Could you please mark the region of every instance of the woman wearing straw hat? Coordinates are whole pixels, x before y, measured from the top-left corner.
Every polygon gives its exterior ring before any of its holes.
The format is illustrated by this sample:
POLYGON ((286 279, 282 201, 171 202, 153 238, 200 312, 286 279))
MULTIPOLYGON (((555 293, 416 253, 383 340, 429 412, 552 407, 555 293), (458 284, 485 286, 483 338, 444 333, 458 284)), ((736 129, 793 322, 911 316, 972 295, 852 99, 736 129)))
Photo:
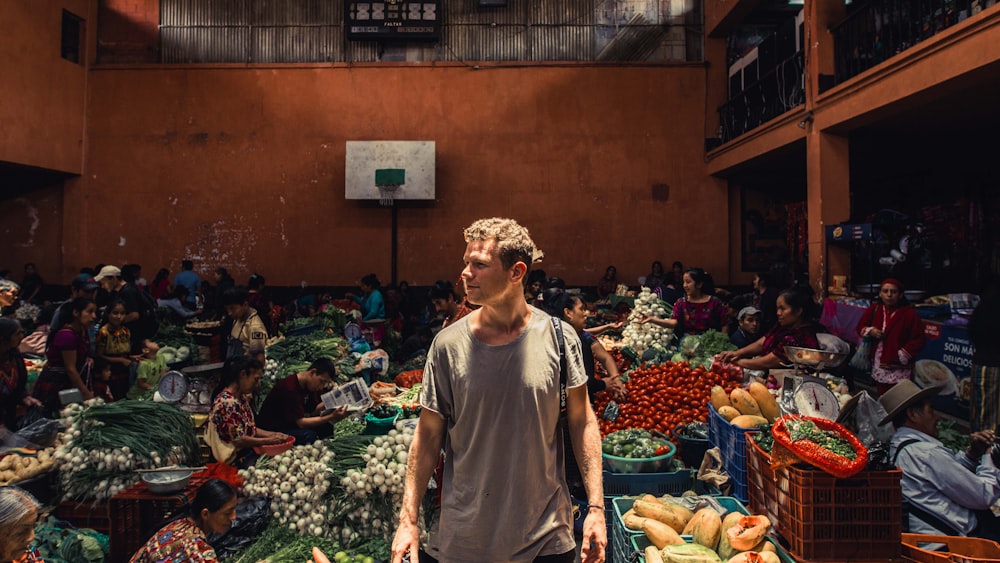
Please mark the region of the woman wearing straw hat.
POLYGON ((931 405, 931 398, 940 391, 940 386, 922 389, 910 380, 902 380, 888 391, 878 400, 888 413, 880 424, 892 422, 896 430, 891 440, 890 461, 902 471, 901 485, 908 531, 914 533, 981 537, 994 540, 1000 539, 1000 521, 988 509, 1000 500, 1000 474, 993 456, 1000 457, 995 451, 990 455, 985 455, 997 438, 991 430, 971 434, 971 444, 965 452, 954 453, 939 441, 937 427, 938 415, 931 405))

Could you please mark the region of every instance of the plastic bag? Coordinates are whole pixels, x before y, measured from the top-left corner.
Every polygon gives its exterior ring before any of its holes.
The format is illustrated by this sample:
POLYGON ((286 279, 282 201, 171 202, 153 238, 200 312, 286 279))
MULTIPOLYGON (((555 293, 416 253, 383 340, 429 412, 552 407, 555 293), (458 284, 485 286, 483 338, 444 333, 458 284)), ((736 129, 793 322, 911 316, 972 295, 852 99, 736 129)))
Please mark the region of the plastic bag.
POLYGON ((857 430, 856 434, 859 440, 868 447, 877 442, 890 442, 894 432, 892 424, 879 425, 880 421, 886 416, 887 412, 881 404, 866 391, 863 391, 854 412, 854 416, 857 430))
POLYGON ((27 442, 35 444, 41 449, 47 448, 54 443, 59 433, 63 430, 63 426, 59 421, 46 418, 42 415, 43 408, 34 408, 29 410, 22 420, 22 427, 15 433, 19 438, 27 442))
POLYGON ((224 559, 237 553, 251 543, 255 542, 267 526, 270 518, 269 501, 264 497, 250 497, 237 505, 236 512, 236 520, 228 531, 222 535, 212 534, 209 538, 209 543, 220 558, 224 559))
POLYGON ((870 370, 872 366, 870 357, 872 352, 873 340, 865 336, 860 344, 851 359, 849 365, 854 368, 862 371, 866 371, 870 370))
POLYGON ((380 349, 377 349, 363 353, 356 367, 357 371, 368 370, 380 376, 385 376, 388 370, 389 364, 389 358, 388 353, 380 349))

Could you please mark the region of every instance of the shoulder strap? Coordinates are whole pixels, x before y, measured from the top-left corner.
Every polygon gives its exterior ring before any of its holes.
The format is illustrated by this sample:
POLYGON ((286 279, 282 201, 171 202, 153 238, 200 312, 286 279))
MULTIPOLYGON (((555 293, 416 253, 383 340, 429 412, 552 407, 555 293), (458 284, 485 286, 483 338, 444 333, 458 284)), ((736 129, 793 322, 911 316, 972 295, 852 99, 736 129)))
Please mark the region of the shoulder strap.
POLYGON ((555 317, 550 317, 555 334, 560 356, 560 386, 559 390, 560 396, 560 414, 565 414, 567 407, 567 396, 566 392, 567 376, 567 362, 565 348, 565 341, 562 326, 562 321, 555 317))
POLYGON ((900 443, 892 459, 892 466, 897 467, 899 455, 904 448, 910 445, 921 441, 915 438, 911 438, 900 443))
MULTIPOLYGON (((948 522, 912 503, 905 499, 903 500, 903 521, 904 531, 909 531, 909 526, 908 517, 912 516, 941 532, 947 535, 954 535, 958 536, 962 535, 960 531, 948 522)), ((902 450, 912 444, 920 442, 919 439, 912 438, 905 440, 898 446, 892 461, 893 466, 897 465, 899 455, 902 450)))

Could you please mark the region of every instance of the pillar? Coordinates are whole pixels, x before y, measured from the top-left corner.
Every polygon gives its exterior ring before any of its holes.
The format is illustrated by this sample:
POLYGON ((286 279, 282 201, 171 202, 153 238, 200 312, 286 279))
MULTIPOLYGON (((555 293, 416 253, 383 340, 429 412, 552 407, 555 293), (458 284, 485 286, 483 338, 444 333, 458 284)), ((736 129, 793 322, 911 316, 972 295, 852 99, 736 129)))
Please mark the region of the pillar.
POLYGON ((808 123, 810 130, 806 138, 807 166, 807 191, 809 278, 813 289, 818 296, 825 296, 833 275, 850 275, 850 248, 838 246, 826 246, 826 226, 848 221, 850 217, 850 179, 849 142, 846 137, 820 131, 808 123))

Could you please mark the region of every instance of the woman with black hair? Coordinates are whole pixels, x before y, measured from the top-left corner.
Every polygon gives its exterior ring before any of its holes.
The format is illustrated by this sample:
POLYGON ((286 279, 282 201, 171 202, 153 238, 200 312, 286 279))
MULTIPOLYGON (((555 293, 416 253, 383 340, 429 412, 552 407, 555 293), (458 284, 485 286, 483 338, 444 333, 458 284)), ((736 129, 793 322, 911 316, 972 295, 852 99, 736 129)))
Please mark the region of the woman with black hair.
POLYGON ((237 493, 230 484, 220 479, 210 479, 199 488, 185 515, 172 521, 154 534, 130 559, 130 563, 160 563, 164 562, 213 563, 219 560, 208 540, 209 534, 225 534, 236 517, 237 493))
POLYGON ((69 307, 71 316, 69 322, 52 334, 46 352, 47 362, 34 386, 33 396, 41 402, 47 414, 57 417, 61 406, 59 391, 71 388, 79 389, 83 399, 87 400, 94 397, 82 375, 84 368, 89 366, 90 340, 88 329, 97 316, 96 303, 90 298, 78 297, 70 302, 69 307))
POLYGON ((760 339, 736 351, 728 351, 717 355, 716 359, 748 369, 761 370, 777 368, 789 362, 785 349, 788 345, 816 349, 821 348, 817 338, 819 307, 813 299, 812 292, 805 288, 791 288, 779 293, 777 300, 777 324, 760 339))
POLYGON ((206 442, 211 447, 213 455, 218 462, 232 464, 243 469, 257 460, 252 448, 260 446, 280 444, 289 437, 285 434, 257 428, 254 415, 248 397, 258 390, 263 367, 262 363, 256 358, 241 356, 227 360, 220 382, 213 394, 213 402, 206 431, 206 442))
POLYGON ((714 282, 711 276, 701 268, 691 268, 683 274, 683 286, 686 296, 676 301, 670 319, 662 319, 648 316, 641 318, 640 322, 649 322, 672 329, 678 337, 689 335, 699 335, 711 329, 728 333, 728 310, 721 300, 714 296, 714 282))
POLYGON ((5 427, 12 432, 17 429, 17 421, 16 412, 18 407, 42 406, 39 401, 29 396, 26 390, 27 380, 27 373, 23 358, 18 349, 20 343, 23 337, 23 330, 19 322, 13 319, 5 318, 0 318, 0 429, 5 427))
POLYGON ((459 302, 452 283, 446 280, 437 280, 429 292, 429 298, 436 312, 445 315, 441 327, 441 329, 453 323, 472 312, 472 310, 465 302, 464 298, 459 302))
POLYGON ((346 296, 361 305, 362 319, 364 321, 386 319, 385 302, 381 290, 381 284, 376 274, 370 273, 362 278, 359 284, 365 296, 357 296, 350 293, 346 296))
POLYGON ((155 301, 166 297, 171 291, 171 286, 169 278, 170 271, 165 268, 160 268, 150 285, 149 290, 155 301))

